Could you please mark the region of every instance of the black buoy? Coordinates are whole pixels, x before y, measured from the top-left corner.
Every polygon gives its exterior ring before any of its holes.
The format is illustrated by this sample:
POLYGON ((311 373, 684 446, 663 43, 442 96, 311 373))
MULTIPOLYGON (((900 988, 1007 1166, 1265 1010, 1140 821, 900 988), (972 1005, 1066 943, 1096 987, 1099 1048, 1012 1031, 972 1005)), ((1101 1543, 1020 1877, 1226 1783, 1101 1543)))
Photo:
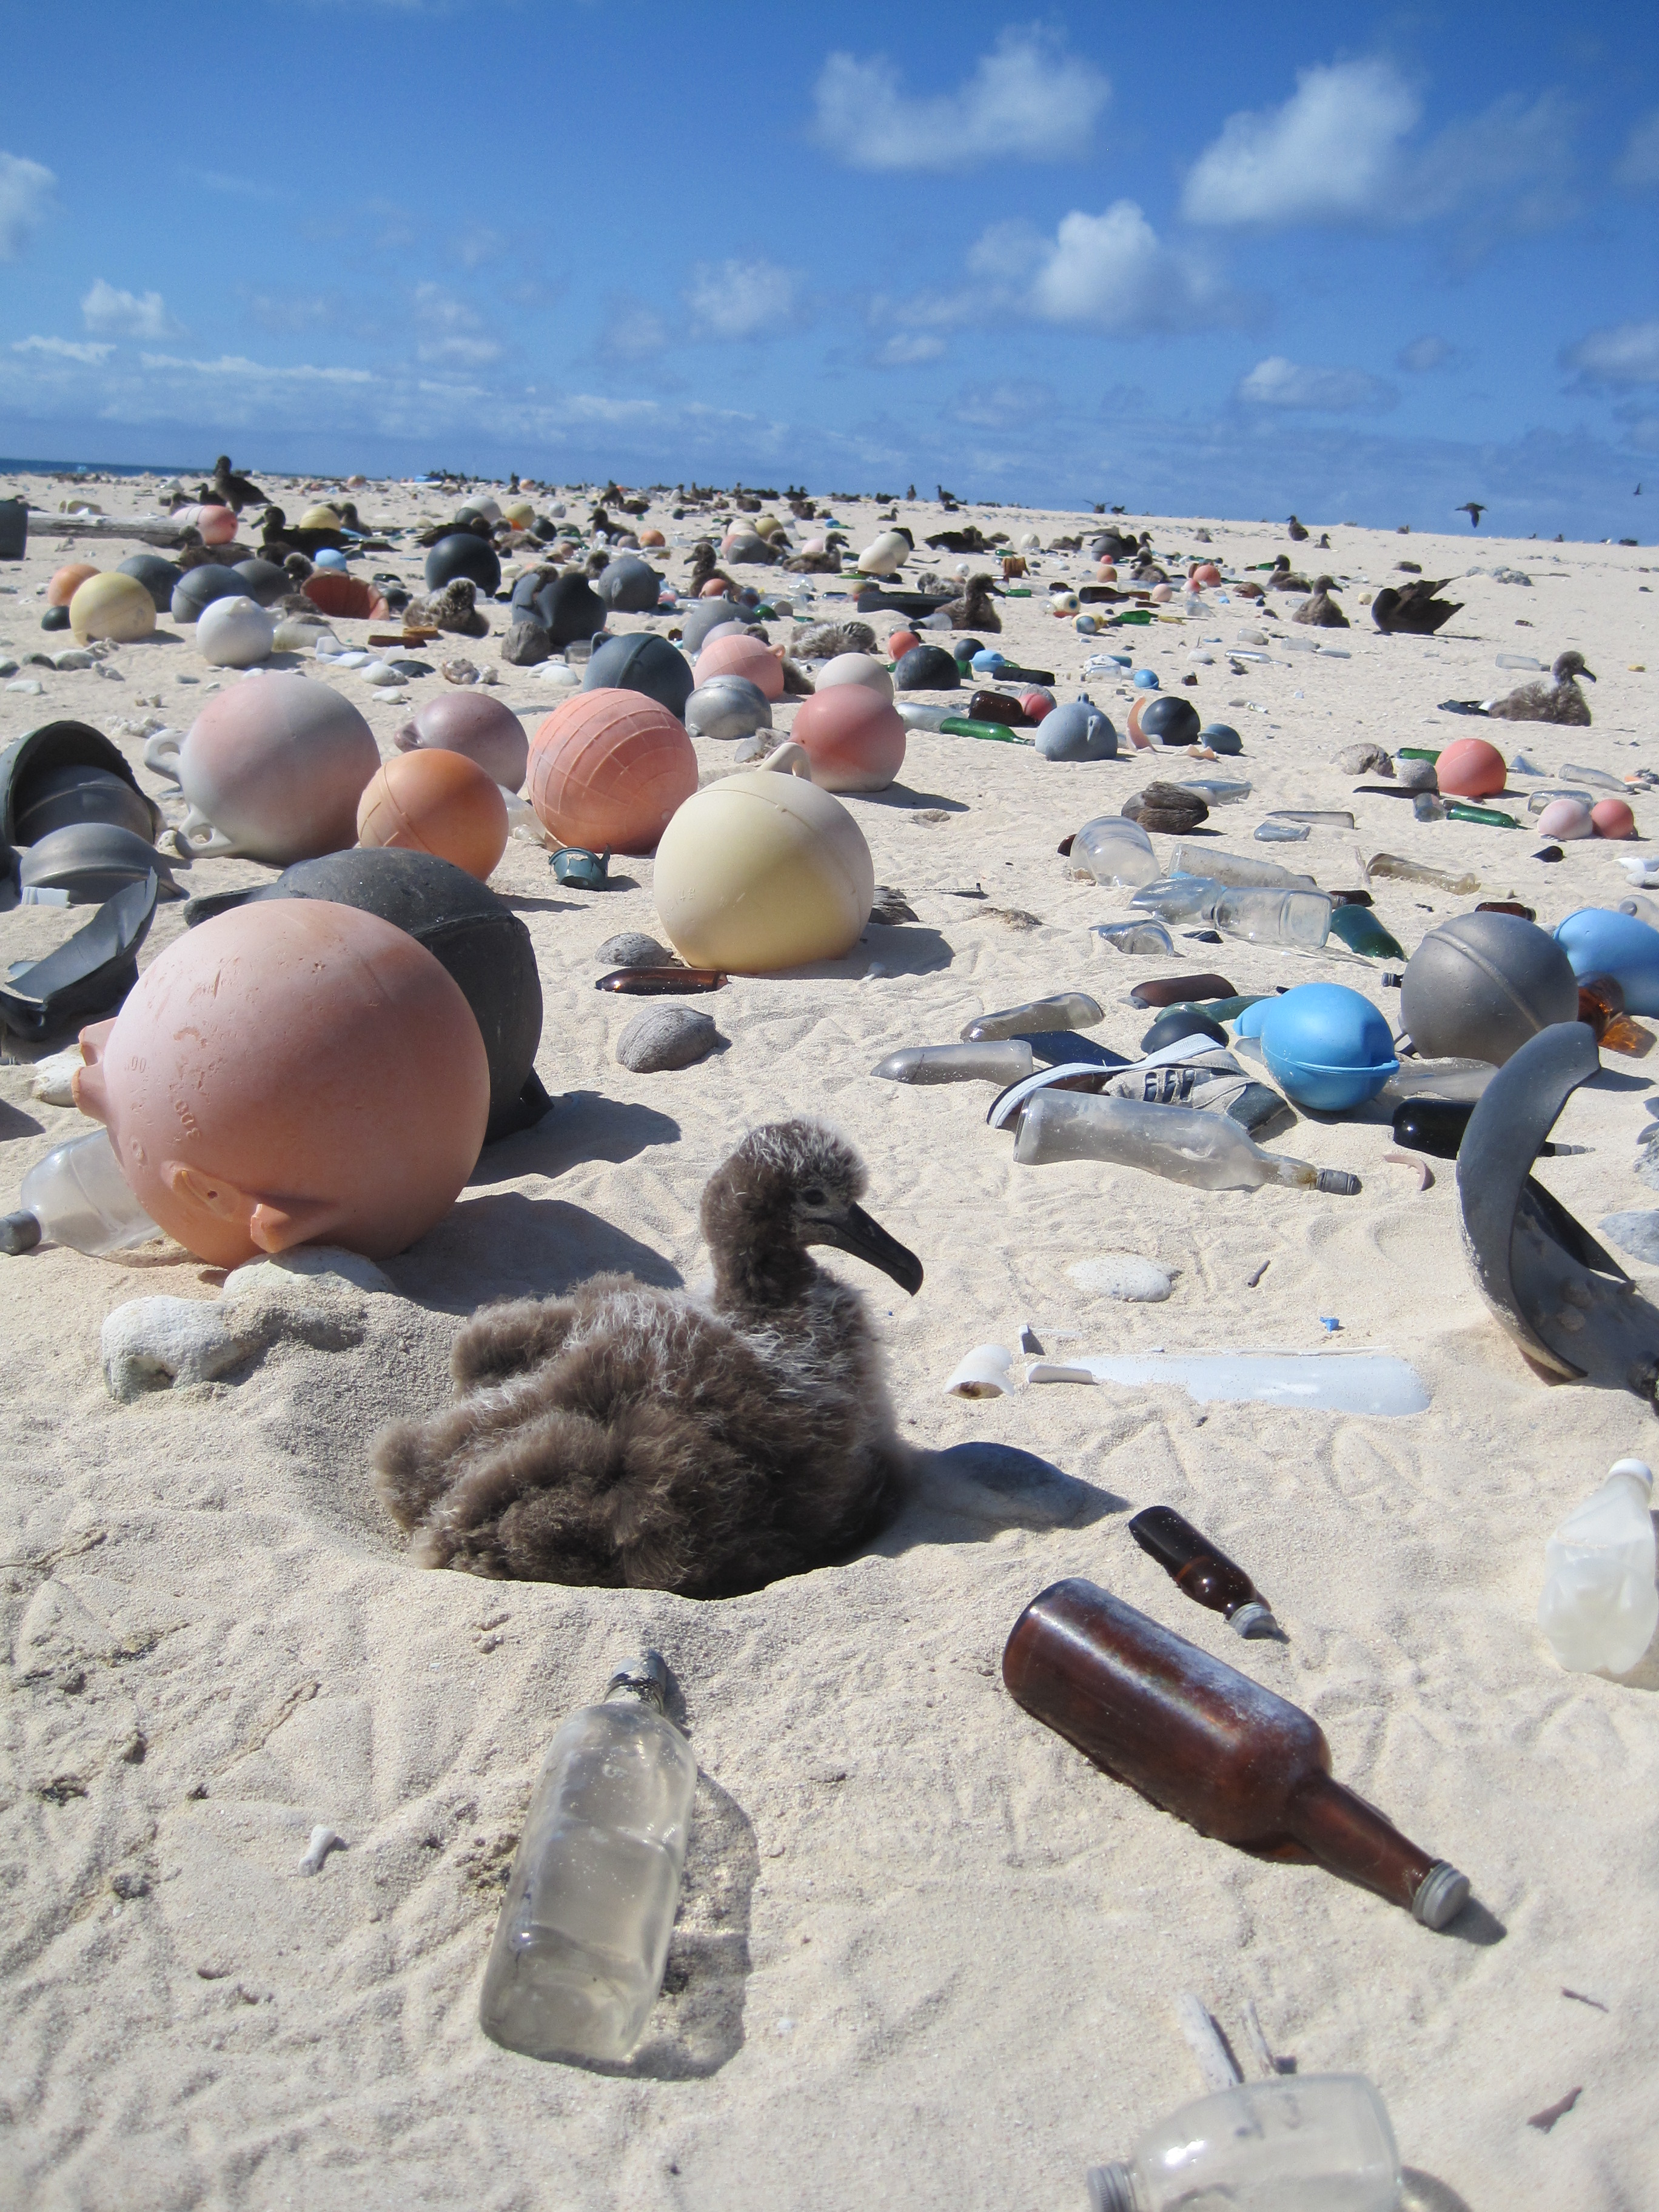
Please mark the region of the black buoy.
POLYGON ((427 591, 436 592, 459 578, 465 578, 487 594, 495 595, 501 585, 501 565, 493 546, 468 530, 452 532, 439 539, 428 552, 423 569, 427 591))

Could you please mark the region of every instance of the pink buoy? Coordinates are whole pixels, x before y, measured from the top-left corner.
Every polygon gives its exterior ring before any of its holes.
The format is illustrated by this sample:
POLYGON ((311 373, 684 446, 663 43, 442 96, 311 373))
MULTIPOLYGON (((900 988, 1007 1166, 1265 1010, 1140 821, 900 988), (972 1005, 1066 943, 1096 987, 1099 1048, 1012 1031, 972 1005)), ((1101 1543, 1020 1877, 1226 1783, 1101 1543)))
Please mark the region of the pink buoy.
POLYGON ((727 586, 719 578, 711 578, 701 587, 700 597, 710 599, 719 599, 729 596, 727 586))
POLYGON ((783 696, 782 648, 771 647, 746 632, 717 638, 705 647, 694 665, 695 683, 700 687, 719 675, 743 676, 756 684, 769 701, 775 702, 783 696))
POLYGON ((1561 798, 1554 800, 1543 809, 1534 825, 1539 836, 1566 842, 1589 837, 1595 834, 1592 809, 1579 800, 1569 798, 1561 798))
POLYGON ((854 681, 831 684, 802 702, 790 729, 790 738, 804 748, 811 763, 812 781, 823 789, 837 793, 877 792, 890 787, 902 764, 906 750, 907 728, 892 702, 866 684, 854 681))
POLYGON ((1153 586, 1150 595, 1152 601, 1158 604, 1167 604, 1171 600, 1173 594, 1171 586, 1166 583, 1159 583, 1153 586))
POLYGON ((1596 835, 1605 839, 1626 840, 1635 837, 1638 833, 1632 810, 1625 801, 1613 797, 1597 802, 1591 810, 1591 820, 1596 835))
POLYGON ((644 694, 620 689, 602 688, 575 694, 542 722, 531 744, 527 793, 542 823, 567 845, 641 855, 653 852, 672 817, 698 787, 696 753, 683 724, 669 709, 644 694))
POLYGON ((1435 763, 1437 782, 1442 795, 1476 799, 1500 794, 1505 787, 1507 768, 1503 755, 1490 743, 1476 737, 1456 739, 1440 752, 1435 763))
POLYGON ((481 768, 499 785, 515 793, 522 787, 527 769, 529 743, 518 715, 482 687, 465 687, 428 700, 393 733, 393 742, 401 752, 434 748, 465 755, 481 768))
POLYGON ((234 511, 223 506, 208 505, 200 509, 197 527, 204 543, 210 545, 230 544, 236 537, 237 520, 234 511))
POLYGON ((1045 690, 1032 690, 1020 696, 1020 702, 1029 723, 1034 725, 1041 722, 1054 708, 1055 702, 1045 690))
POLYGON ((152 1218, 200 1260, 226 1268, 303 1243, 331 1243, 378 1260, 393 1255, 434 1225, 458 1196, 482 1146, 489 1107, 489 1068, 480 1028, 461 990, 434 956, 410 933, 364 910, 307 897, 255 902, 216 916, 180 934, 143 972, 115 1019, 83 1030, 74 1094, 82 1110, 106 1124, 123 1174, 152 1218))
MULTIPOLYGON (((195 854, 236 853, 281 867, 348 848, 356 843, 356 809, 361 794, 380 765, 378 748, 367 720, 350 702, 322 683, 287 672, 252 674, 209 701, 178 750, 173 770, 191 810, 180 832, 195 854)), ((149 764, 167 773, 165 757, 151 746, 149 764)))

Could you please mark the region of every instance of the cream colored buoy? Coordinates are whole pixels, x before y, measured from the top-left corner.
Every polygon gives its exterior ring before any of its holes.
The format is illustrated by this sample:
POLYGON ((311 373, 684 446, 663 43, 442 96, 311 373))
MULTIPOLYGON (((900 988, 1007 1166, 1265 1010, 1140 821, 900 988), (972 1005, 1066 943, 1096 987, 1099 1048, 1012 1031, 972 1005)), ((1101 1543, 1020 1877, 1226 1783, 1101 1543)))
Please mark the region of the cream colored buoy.
POLYGON ((70 628, 80 644, 104 638, 118 642, 136 641, 152 635, 155 626, 155 607, 150 592, 139 580, 118 570, 94 574, 76 587, 69 605, 70 628))
POLYGON ((874 896, 874 869, 869 848, 854 817, 839 801, 799 775, 760 769, 726 777, 685 801, 665 830, 654 863, 654 890, 658 913, 672 947, 688 964, 761 975, 843 956, 856 945, 868 922, 874 896))

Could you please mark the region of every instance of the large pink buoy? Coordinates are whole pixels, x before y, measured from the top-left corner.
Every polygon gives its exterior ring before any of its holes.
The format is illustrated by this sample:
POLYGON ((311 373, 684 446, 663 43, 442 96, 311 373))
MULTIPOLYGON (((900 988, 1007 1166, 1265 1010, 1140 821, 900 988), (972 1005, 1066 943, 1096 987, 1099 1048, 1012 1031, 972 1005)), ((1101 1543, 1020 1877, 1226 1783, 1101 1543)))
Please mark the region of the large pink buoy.
POLYGON ((788 734, 805 749, 811 762, 813 783, 833 793, 876 792, 886 789, 894 781, 905 758, 907 728, 892 702, 866 683, 853 681, 832 684, 804 701, 797 713, 788 734))
POLYGON ((718 675, 742 676, 755 683, 769 701, 778 701, 783 695, 782 647, 770 647, 746 632, 716 639, 704 647, 694 665, 695 684, 700 687, 718 675))
POLYGON ((647 695, 627 690, 601 688, 575 694, 543 721, 532 741, 526 792, 542 823, 567 845, 641 855, 653 853, 674 812, 697 788, 698 769, 695 747, 678 718, 647 695))
POLYGON ((153 1219, 200 1260, 225 1268, 305 1243, 334 1243, 377 1260, 392 1256, 434 1225, 459 1194, 482 1146, 489 1107, 489 1072, 482 1032, 458 984, 416 939, 371 913, 322 901, 298 898, 253 903, 210 919, 180 935, 144 970, 116 1018, 82 1032, 84 1066, 74 1078, 76 1103, 107 1126, 124 1176, 153 1219))
POLYGON ((1442 750, 1435 763, 1437 784, 1442 794, 1474 799, 1503 793, 1505 787, 1507 769, 1503 755, 1488 741, 1472 737, 1456 739, 1442 750))
POLYGON ((1626 801, 1610 797, 1596 801, 1591 811, 1591 818, 1595 835, 1602 838, 1617 841, 1634 838, 1638 833, 1632 812, 1626 801))
POLYGON ((200 508, 196 526, 204 545, 228 544, 235 539, 238 519, 231 508, 219 505, 204 505, 200 508))
POLYGON ((505 789, 516 793, 524 785, 528 763, 528 739, 517 714, 480 686, 468 686, 426 701, 393 734, 393 743, 402 751, 435 748, 466 755, 505 789))
MULTIPOLYGON (((379 751, 368 724, 351 702, 320 682, 285 672, 252 674, 212 699, 192 725, 176 756, 176 775, 191 811, 182 828, 186 842, 199 854, 236 852, 279 867, 347 848, 356 842, 358 798, 380 766, 379 751)), ((167 772, 165 761, 152 746, 149 764, 167 772)))

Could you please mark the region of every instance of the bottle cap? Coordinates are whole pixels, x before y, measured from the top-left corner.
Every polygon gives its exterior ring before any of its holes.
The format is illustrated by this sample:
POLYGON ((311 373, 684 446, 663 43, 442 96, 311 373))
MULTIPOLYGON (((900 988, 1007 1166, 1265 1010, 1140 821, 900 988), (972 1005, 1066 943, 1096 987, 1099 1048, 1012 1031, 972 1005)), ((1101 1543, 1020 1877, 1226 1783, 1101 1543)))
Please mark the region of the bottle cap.
POLYGON ((659 1713, 665 1710, 672 1681, 671 1673, 662 1656, 653 1650, 629 1659, 614 1669, 607 1683, 605 1694, 607 1700, 622 1692, 653 1706, 659 1713))
POLYGON ((1468 1898, 1470 1887, 1468 1878, 1447 1862, 1435 1862, 1420 1883, 1411 1904, 1413 1917, 1433 1931, 1443 1928, 1462 1908, 1468 1898))
MULTIPOLYGON (((1652 1469, 1648 1464, 1636 1458, 1623 1458, 1613 1465, 1609 1472, 1610 1476, 1624 1474, 1637 1476, 1651 1491, 1654 1480, 1652 1469)), ((7 1224, 0 1223, 0 1233, 3 1233, 7 1224)))
POLYGON ((33 1249, 40 1243, 42 1233, 40 1222, 33 1212, 24 1209, 0 1218, 0 1251, 9 1255, 17 1255, 33 1249))
POLYGON ((1091 2212, 1138 2212, 1139 2199, 1132 2168, 1123 2162, 1114 2162, 1108 2165, 1094 2166, 1088 2170, 1087 2181, 1091 2212))
POLYGON ((1256 1599, 1242 1605, 1227 1616, 1229 1626, 1243 1638, 1278 1632, 1278 1625, 1269 1607, 1262 1601, 1256 1599))

